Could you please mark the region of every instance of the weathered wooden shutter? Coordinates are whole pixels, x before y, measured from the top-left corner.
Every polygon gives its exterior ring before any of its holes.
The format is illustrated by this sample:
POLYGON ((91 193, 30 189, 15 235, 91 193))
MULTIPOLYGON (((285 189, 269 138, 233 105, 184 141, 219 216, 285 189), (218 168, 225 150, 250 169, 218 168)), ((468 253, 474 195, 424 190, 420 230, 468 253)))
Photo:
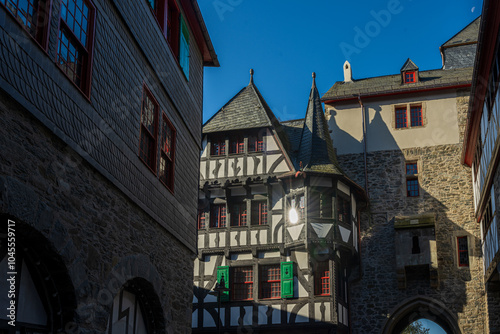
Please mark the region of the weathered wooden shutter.
POLYGON ((281 297, 284 298, 293 298, 294 296, 293 277, 293 262, 281 262, 281 297))
POLYGON ((181 67, 187 79, 189 80, 189 31, 184 18, 181 15, 180 43, 179 60, 179 62, 181 67))
MULTIPOLYGON (((230 285, 229 274, 229 267, 227 266, 219 266, 217 269, 217 281, 220 285, 221 283, 222 276, 224 279, 225 288, 229 289, 230 285)), ((229 291, 222 291, 220 295, 220 300, 223 301, 229 301, 229 291)))

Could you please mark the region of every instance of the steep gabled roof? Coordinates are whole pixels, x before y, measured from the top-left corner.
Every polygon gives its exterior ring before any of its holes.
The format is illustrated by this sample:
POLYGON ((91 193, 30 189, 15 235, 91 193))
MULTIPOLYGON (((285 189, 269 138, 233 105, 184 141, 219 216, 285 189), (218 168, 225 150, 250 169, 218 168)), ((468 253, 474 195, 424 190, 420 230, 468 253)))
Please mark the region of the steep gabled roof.
POLYGON ((400 71, 402 72, 407 71, 414 71, 419 69, 415 64, 409 57, 404 64, 400 71))
POLYGON ((313 83, 310 94, 300 142, 299 149, 297 156, 298 163, 302 165, 302 170, 309 171, 332 174, 344 175, 338 163, 331 139, 327 122, 325 118, 319 94, 315 82, 315 75, 313 72, 313 83))
POLYGON ((456 34, 450 39, 441 46, 443 48, 451 47, 457 45, 468 43, 473 43, 478 41, 479 26, 480 22, 481 16, 477 18, 467 26, 456 34))

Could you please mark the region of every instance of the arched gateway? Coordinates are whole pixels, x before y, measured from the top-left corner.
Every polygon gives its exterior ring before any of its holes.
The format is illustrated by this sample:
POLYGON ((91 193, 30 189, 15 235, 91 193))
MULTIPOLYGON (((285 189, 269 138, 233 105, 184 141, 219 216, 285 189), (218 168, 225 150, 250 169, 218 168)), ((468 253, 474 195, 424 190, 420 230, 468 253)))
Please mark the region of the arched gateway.
POLYGON ((416 320, 424 318, 433 321, 443 328, 448 334, 463 334, 463 333, 458 324, 456 317, 446 308, 444 304, 431 298, 417 297, 403 302, 396 307, 386 322, 382 332, 384 334, 399 334, 410 324, 416 320))

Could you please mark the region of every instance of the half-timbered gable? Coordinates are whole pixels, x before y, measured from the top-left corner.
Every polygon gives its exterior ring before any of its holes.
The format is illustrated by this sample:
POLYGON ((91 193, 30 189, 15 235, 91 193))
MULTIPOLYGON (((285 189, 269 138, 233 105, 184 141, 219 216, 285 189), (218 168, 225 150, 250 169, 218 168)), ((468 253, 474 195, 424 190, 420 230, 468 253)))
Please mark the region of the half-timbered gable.
POLYGON ((280 330, 302 332, 311 326, 319 333, 328 331, 333 324, 340 332, 348 330, 348 315, 347 276, 350 272, 352 259, 356 259, 358 250, 358 210, 364 201, 364 192, 346 176, 338 165, 314 79, 305 119, 281 122, 277 120, 255 85, 252 76, 249 85, 244 88, 212 117, 203 127, 203 142, 200 163, 200 187, 198 229, 198 257, 195 262, 194 285, 193 332, 198 333, 214 331, 221 325, 225 332, 236 332, 243 327, 256 328, 261 332, 280 330), (222 283, 227 290, 220 290, 222 283))

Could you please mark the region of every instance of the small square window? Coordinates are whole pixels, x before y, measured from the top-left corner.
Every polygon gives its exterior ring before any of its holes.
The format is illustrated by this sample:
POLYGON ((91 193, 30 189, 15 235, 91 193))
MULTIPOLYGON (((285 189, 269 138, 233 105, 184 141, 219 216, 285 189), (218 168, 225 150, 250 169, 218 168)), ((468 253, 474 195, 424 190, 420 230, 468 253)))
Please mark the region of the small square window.
POLYGON ((404 79, 405 83, 415 83, 416 81, 416 75, 415 71, 411 71, 409 72, 405 72, 404 79))

